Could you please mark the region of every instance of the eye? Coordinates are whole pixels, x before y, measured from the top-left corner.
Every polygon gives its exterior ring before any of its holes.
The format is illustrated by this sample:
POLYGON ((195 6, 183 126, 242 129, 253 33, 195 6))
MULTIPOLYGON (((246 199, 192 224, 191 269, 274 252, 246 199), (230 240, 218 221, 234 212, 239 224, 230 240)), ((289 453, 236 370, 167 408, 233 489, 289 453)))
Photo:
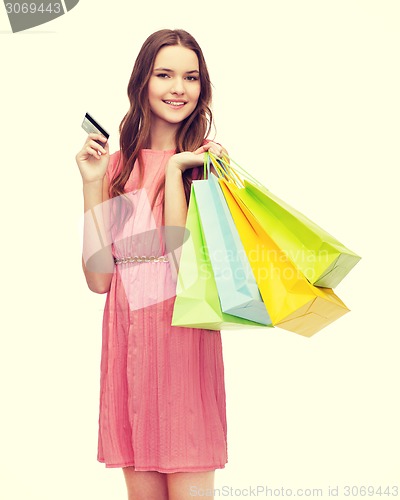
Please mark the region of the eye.
POLYGON ((191 79, 188 81, 196 81, 200 78, 193 76, 189 76, 186 78, 191 79))
POLYGON ((167 77, 170 76, 164 73, 159 74, 155 75, 158 77, 165 78, 163 77, 167 77))

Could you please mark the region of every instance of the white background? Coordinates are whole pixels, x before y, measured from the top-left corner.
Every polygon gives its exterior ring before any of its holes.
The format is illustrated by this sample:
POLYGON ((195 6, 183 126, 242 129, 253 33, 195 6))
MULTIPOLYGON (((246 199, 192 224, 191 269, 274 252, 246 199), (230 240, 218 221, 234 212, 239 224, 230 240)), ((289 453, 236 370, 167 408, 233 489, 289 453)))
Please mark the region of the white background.
POLYGON ((81 268, 81 216, 83 212, 82 182, 74 157, 87 137, 80 127, 84 113, 89 110, 110 133, 111 152, 118 150, 118 126, 128 108, 126 89, 136 55, 148 35, 161 28, 182 28, 194 35, 203 49, 213 83, 217 139, 234 158, 276 194, 300 210, 362 256, 362 260, 335 290, 352 311, 310 339, 283 330, 223 332, 227 398, 229 464, 216 473, 215 487, 322 488, 327 499, 329 487, 339 486, 340 498, 346 485, 400 486, 399 336, 399 289, 398 188, 400 113, 399 87, 400 5, 395 0, 316 0, 254 1, 152 2, 83 0, 65 16, 26 32, 12 34, 4 8, 0 5, 0 100, 2 263, 0 462, 0 498, 6 500, 114 500, 127 498, 121 469, 107 469, 96 460, 102 312, 106 296, 89 292, 81 268))

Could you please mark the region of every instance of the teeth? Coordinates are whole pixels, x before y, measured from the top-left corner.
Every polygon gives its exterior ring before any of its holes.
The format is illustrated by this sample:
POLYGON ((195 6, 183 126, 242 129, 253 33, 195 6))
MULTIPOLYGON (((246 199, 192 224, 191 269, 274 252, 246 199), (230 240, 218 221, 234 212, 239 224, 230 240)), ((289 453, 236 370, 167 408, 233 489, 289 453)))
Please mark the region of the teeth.
POLYGON ((184 102, 177 102, 165 101, 167 104, 171 104, 175 106, 179 106, 185 104, 184 102))

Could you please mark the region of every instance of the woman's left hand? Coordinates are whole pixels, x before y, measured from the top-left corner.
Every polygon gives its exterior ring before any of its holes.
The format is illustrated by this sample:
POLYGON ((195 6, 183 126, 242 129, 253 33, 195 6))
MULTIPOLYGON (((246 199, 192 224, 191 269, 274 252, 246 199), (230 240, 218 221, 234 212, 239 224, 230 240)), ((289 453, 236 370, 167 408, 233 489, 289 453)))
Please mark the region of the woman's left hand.
POLYGON ((228 154, 227 153, 227 152, 221 145, 216 143, 212 141, 211 141, 206 144, 202 146, 195 151, 193 152, 196 154, 203 153, 207 151, 220 158, 224 155, 228 154))
POLYGON ((188 169, 201 166, 204 164, 204 153, 209 151, 216 156, 220 158, 228 152, 218 144, 211 141, 210 142, 202 146, 193 152, 184 152, 178 153, 172 156, 167 163, 166 167, 166 171, 179 169, 183 172, 188 169))

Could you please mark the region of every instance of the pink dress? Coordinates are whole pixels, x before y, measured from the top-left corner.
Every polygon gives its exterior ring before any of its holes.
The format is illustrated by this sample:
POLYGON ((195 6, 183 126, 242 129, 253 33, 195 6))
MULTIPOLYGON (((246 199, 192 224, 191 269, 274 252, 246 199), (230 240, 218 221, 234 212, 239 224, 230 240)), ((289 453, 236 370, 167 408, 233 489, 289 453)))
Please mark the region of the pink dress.
MULTIPOLYGON (((107 467, 134 466, 137 471, 182 472, 195 472, 223 468, 227 461, 227 434, 224 371, 220 331, 170 326, 175 296, 175 282, 168 262, 137 262, 115 264, 110 289, 107 294, 103 318, 100 388, 98 449, 97 460, 107 467)), ((138 168, 134 167, 125 189, 134 208, 134 213, 119 232, 113 235, 112 251, 115 258, 146 255, 165 255, 163 245, 157 237, 157 228, 161 228, 163 203, 151 209, 150 203, 167 161, 175 152, 143 149, 145 168, 143 189, 138 189, 138 168)), ((107 175, 110 180, 114 177, 120 152, 111 155, 107 175)), ((201 173, 197 167, 192 174, 196 179, 201 173)))

